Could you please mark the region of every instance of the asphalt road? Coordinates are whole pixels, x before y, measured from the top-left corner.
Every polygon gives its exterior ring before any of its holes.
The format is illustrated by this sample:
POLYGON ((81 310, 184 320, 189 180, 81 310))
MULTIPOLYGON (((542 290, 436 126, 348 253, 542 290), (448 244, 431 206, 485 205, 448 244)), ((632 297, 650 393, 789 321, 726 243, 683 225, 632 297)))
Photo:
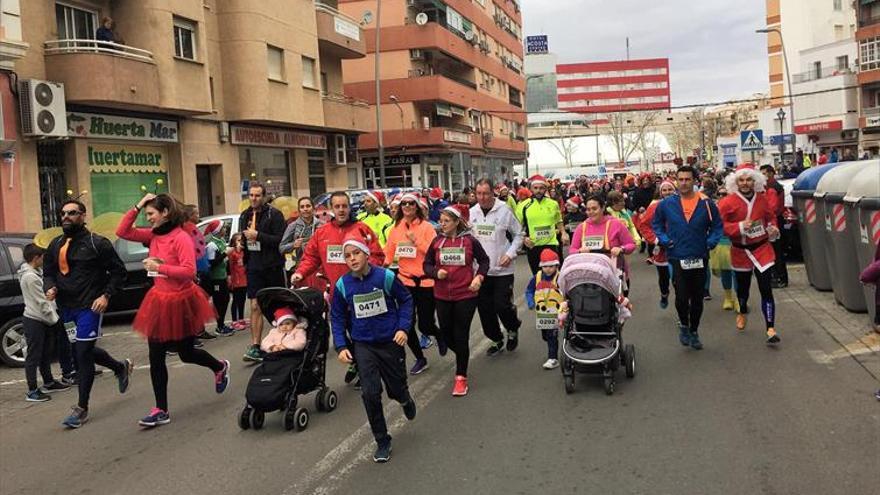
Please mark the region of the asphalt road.
MULTIPOLYGON (((170 359, 170 425, 143 431, 135 422, 153 406, 148 369, 137 369, 130 392, 119 397, 110 372, 95 381, 90 421, 81 430, 65 431, 59 424, 75 400, 75 391, 58 393, 50 403, 25 403, 21 370, 0 369, 0 494, 64 494, 249 493, 272 494, 472 493, 831 494, 876 494, 880 457, 880 404, 871 397, 879 382, 852 358, 819 359, 815 356, 840 356, 841 347, 781 291, 777 295, 781 346, 771 349, 764 345, 762 326, 755 317, 743 335, 735 331, 732 313, 721 311, 719 282, 713 279, 715 300, 707 303, 702 332, 705 350, 697 352, 678 345, 673 308, 659 310, 654 270, 637 259, 633 279, 634 317, 626 324, 625 337, 637 347, 637 377, 628 381, 620 371, 616 394, 606 397, 598 380, 579 377, 576 393, 566 396, 559 370, 542 371, 546 349, 520 297, 529 273, 524 259, 518 260, 516 295, 524 323, 519 350, 491 359, 483 355, 487 344, 474 317, 469 396, 451 398, 453 356, 439 358, 433 347, 428 353, 431 368, 409 382, 420 409, 414 422, 406 422, 396 404, 385 404, 395 443, 390 463, 378 466, 370 460, 374 446, 358 392, 342 384, 343 367, 331 360, 328 370, 330 384, 340 393, 340 408, 330 414, 315 412, 311 396, 304 400, 313 414, 306 432, 283 432, 278 413, 269 414, 263 431, 240 431, 235 422, 252 368, 239 360, 247 340, 244 335, 210 341, 206 349, 233 362, 232 383, 225 395, 215 395, 210 372, 170 359)), ((131 356, 138 366, 146 365, 146 346, 127 330, 127 318, 111 320, 103 345, 118 358, 131 356)))

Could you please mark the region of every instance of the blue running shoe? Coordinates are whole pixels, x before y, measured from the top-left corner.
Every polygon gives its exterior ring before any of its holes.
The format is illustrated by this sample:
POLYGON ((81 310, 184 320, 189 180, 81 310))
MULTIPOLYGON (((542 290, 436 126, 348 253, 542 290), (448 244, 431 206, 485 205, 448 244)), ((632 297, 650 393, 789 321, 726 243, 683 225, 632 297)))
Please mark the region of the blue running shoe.
POLYGON ((383 444, 378 445, 373 457, 374 462, 379 463, 384 463, 390 460, 392 450, 390 441, 383 444))
POLYGON ((686 347, 691 345, 691 336, 690 330, 687 326, 679 325, 679 340, 682 346, 686 347))
POLYGON ((703 349, 703 345, 700 340, 697 332, 691 332, 690 335, 690 347, 695 350, 701 350, 703 349))
POLYGON ((427 349, 433 346, 434 344, 434 340, 429 336, 422 334, 420 338, 420 347, 423 349, 427 349))
POLYGON ((410 371, 410 375, 416 375, 421 373, 428 368, 428 363, 425 358, 421 358, 416 360, 413 366, 410 371))
POLYGON ((81 427, 84 423, 88 421, 88 410, 77 406, 73 406, 70 414, 62 423, 62 425, 72 429, 76 429, 81 427))
POLYGON ((216 329, 216 334, 220 336, 227 336, 225 337, 231 336, 235 334, 235 330, 233 328, 224 325, 220 326, 216 329))
POLYGON ((228 360, 222 360, 221 363, 223 363, 223 369, 220 371, 215 373, 215 389, 216 393, 220 394, 224 392, 228 386, 230 381, 230 375, 229 371, 230 367, 230 364, 228 360))
POLYGON ((169 414, 165 411, 154 407, 147 416, 138 421, 138 425, 150 428, 157 426, 167 424, 171 422, 169 414))

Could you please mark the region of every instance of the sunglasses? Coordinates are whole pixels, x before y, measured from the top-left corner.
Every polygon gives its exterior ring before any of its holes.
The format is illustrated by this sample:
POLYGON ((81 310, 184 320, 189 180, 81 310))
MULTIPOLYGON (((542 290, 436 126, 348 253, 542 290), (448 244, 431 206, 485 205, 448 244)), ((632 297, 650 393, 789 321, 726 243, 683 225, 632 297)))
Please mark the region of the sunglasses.
POLYGON ((412 207, 416 206, 416 203, 412 201, 403 201, 405 202, 401 202, 400 205, 405 207, 406 206, 412 206, 412 207))
POLYGON ((62 218, 67 217, 73 217, 78 216, 82 214, 82 212, 78 210, 62 210, 60 214, 62 218))

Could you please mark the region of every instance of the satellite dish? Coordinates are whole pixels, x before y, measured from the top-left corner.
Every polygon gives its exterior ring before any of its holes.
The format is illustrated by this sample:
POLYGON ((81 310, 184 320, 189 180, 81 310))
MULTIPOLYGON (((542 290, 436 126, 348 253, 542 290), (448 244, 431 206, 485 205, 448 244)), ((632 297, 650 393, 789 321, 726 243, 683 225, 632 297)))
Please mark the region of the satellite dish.
POLYGON ((366 10, 362 15, 362 25, 367 25, 371 23, 373 19, 373 14, 370 10, 366 10))
POLYGON ((426 25, 427 24, 429 19, 427 14, 423 12, 421 12, 416 16, 415 20, 417 25, 422 26, 426 25))
POLYGON ((465 34, 465 39, 469 42, 473 41, 475 35, 473 31, 466 31, 465 34))

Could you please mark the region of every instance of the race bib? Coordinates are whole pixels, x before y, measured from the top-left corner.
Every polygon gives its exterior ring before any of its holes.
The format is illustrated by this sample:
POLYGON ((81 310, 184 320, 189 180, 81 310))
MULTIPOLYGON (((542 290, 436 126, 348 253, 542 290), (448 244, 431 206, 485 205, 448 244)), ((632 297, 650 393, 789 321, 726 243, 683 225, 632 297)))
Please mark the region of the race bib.
POLYGON ((535 241, 544 241, 553 239, 553 229, 549 225, 545 227, 535 227, 534 232, 535 241))
POLYGON ((415 245, 411 243, 402 243, 397 246, 395 253, 395 257, 398 259, 412 259, 416 258, 417 254, 417 250, 415 245))
POLYGON ((462 247, 452 247, 448 248, 442 248, 440 254, 440 264, 446 266, 465 266, 465 249, 462 247))
POLYGON ((358 294, 353 297, 355 312, 355 318, 360 319, 374 317, 388 312, 387 304, 383 290, 377 290, 367 294, 358 294))
POLYGON ((327 247, 327 263, 336 264, 345 264, 343 249, 341 245, 331 245, 327 247))
POLYGON ((689 259, 681 260, 681 266, 683 270, 687 270, 702 269, 704 268, 704 263, 702 258, 695 259, 689 259))
POLYGON ((162 274, 157 271, 147 271, 147 276, 153 278, 168 278, 167 276, 162 274))
POLYGON ((248 241, 247 244, 247 249, 250 251, 260 251, 261 249, 261 245, 259 241, 248 241))
POLYGON ((764 226, 760 221, 753 221, 750 226, 745 229, 745 234, 747 238, 752 239, 759 238, 765 235, 766 233, 764 226))
POLYGON ((68 340, 73 344, 76 340, 76 326, 74 322, 68 322, 64 324, 64 325, 68 340))
POLYGON ((475 224, 474 229, 475 236, 478 240, 485 241, 493 241, 495 237, 496 228, 496 224, 475 224))
POLYGON ((574 232, 576 229, 580 224, 580 222, 574 222, 566 225, 566 230, 569 232, 574 232))
POLYGON ((557 314, 553 313, 536 313, 536 330, 554 330, 558 328, 557 314))
POLYGON ((598 251, 604 249, 604 236, 589 236, 583 239, 583 247, 584 247, 591 251, 598 251))

